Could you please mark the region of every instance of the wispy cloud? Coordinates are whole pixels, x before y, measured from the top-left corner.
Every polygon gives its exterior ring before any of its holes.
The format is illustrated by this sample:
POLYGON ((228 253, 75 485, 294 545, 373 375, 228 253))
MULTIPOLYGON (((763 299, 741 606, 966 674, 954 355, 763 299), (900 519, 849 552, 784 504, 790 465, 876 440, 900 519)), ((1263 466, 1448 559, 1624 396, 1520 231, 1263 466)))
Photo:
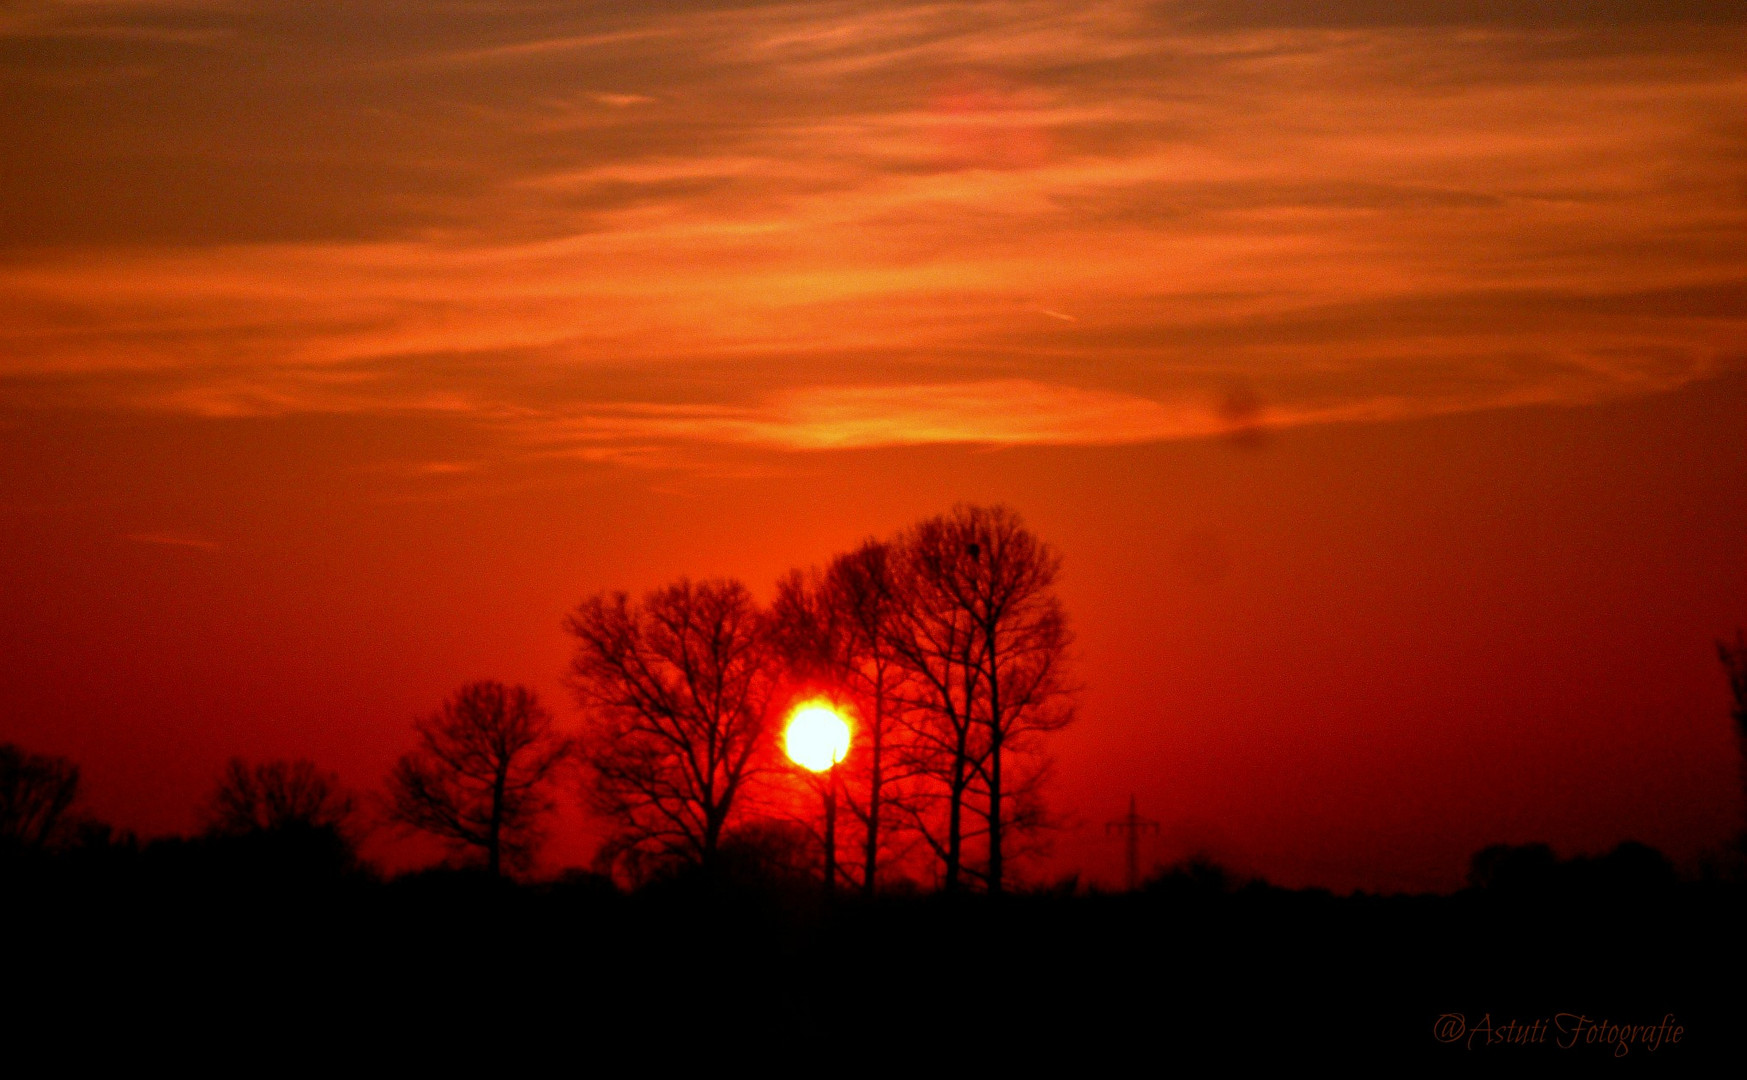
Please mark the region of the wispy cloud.
POLYGON ((1039 444, 1114 444, 1160 440, 1207 433, 1209 417, 1198 416, 1193 408, 1173 407, 1140 396, 1018 380, 924 386, 810 388, 790 393, 778 402, 769 426, 772 440, 788 446, 815 449, 872 447, 924 443, 1039 444))
POLYGON ((1133 443, 1206 434, 1221 426, 1212 410, 1203 402, 1172 407, 1145 397, 1019 380, 972 383, 798 388, 752 406, 683 406, 624 403, 604 405, 582 414, 535 424, 529 430, 583 447, 670 442, 722 442, 796 450, 855 449, 934 444, 1010 445, 1015 444, 1086 445, 1133 443))
POLYGON ((1717 4, 1666 17, 1642 3, 1610 22, 1581 5, 1369 4, 1011 3, 672 5, 608 12, 532 3, 408 13, 386 4, 368 26, 269 4, 23 4, 0 21, 0 76, 23 88, 0 128, 18 160, 0 179, 0 394, 54 383, 92 403, 216 416, 417 411, 514 426, 532 439, 630 458, 655 439, 815 450, 935 441, 992 444, 1134 441, 1217 433, 1226 388, 1251 387, 1274 425, 1647 393, 1742 365, 1747 314, 1747 79, 1737 63, 1747 32, 1717 4))
MULTIPOLYGON (((1013 446, 1112 446, 1225 436, 1249 437, 1268 429, 1320 423, 1399 420, 1470 410, 1473 400, 1461 395, 1353 394, 1315 403, 1269 404, 1243 388, 1229 388, 1225 395, 1199 395, 1170 400, 1024 380, 971 383, 801 388, 755 405, 667 405, 643 403, 604 403, 564 416, 536 415, 502 418, 507 426, 551 453, 661 467, 682 459, 686 446, 722 444, 792 451, 857 450, 926 445, 1013 446)), ((1558 389, 1518 390, 1499 394, 1494 406, 1553 403, 1572 400, 1558 389)))

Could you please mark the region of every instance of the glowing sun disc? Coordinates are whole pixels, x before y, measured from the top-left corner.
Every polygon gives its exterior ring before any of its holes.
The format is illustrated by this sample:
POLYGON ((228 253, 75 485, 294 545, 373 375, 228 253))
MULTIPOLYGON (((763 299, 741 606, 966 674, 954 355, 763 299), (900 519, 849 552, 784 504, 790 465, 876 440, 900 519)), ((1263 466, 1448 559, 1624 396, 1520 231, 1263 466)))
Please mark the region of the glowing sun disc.
POLYGON ((785 750, 790 759, 803 767, 815 772, 825 771, 845 758, 850 744, 850 727, 846 719, 829 705, 814 702, 801 705, 791 715, 785 733, 785 750))

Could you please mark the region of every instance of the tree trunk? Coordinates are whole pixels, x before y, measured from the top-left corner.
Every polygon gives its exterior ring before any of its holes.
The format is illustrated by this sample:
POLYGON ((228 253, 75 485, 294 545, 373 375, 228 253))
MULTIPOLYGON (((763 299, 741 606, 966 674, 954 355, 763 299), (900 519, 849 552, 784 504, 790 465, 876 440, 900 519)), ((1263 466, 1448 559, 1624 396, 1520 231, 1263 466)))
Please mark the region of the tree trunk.
POLYGON ((949 792, 949 813, 947 854, 943 889, 947 892, 955 892, 959 888, 962 853, 962 810, 968 762, 966 741, 969 721, 967 716, 964 724, 958 726, 949 792))
POLYGON ((962 715, 954 720, 955 742, 950 790, 948 850, 945 891, 954 893, 960 886, 962 862, 962 815, 965 790, 970 780, 969 739, 974 711, 974 701, 977 672, 967 644, 967 651, 961 663, 964 674, 964 702, 962 715))
POLYGON ((876 678, 871 754, 870 786, 864 855, 864 874, 863 893, 870 898, 875 895, 880 825, 881 799, 883 783, 882 751, 883 747, 883 704, 884 696, 883 675, 876 678))
POLYGON ((488 825, 487 844, 488 871, 493 878, 501 875, 501 831, 504 797, 507 780, 507 762, 498 768, 494 777, 491 818, 488 825))
POLYGON ((837 870, 835 827, 836 817, 836 793, 837 781, 835 764, 827 770, 825 802, 825 849, 824 890, 828 901, 835 893, 837 870))
POLYGON ((705 813, 705 824, 701 850, 699 854, 699 862, 707 877, 713 875, 716 868, 722 821, 719 809, 713 805, 706 805, 704 809, 705 813))
POLYGON ((1003 736, 999 691, 995 628, 991 625, 987 630, 990 744, 988 843, 989 847, 988 888, 991 895, 1002 892, 1004 867, 1003 852, 1002 764, 1003 736))

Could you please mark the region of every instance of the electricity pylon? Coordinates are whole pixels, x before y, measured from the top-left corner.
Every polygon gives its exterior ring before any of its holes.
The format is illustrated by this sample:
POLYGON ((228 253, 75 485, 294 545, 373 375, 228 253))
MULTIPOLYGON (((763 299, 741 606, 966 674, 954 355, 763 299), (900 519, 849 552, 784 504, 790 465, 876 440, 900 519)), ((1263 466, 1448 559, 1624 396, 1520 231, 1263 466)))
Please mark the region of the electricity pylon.
POLYGON ((1126 816, 1107 823, 1107 836, 1121 832, 1125 836, 1127 861, 1127 888, 1131 892, 1138 888, 1139 880, 1139 839, 1142 834, 1158 834, 1160 827, 1159 822, 1138 816, 1135 798, 1131 793, 1129 810, 1126 816))

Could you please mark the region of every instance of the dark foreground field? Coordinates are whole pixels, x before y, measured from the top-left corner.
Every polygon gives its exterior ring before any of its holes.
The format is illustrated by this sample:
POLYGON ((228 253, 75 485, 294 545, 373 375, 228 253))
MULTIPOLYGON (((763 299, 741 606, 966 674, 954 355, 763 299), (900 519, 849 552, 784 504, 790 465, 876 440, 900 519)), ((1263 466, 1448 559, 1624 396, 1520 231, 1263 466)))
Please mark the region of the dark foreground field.
POLYGON ((1221 1061, 1340 1068, 1383 1062, 1430 1067, 1709 1070, 1743 1059, 1744 893, 1737 883, 1677 881, 1631 851, 1584 864, 1506 872, 1453 896, 1350 897, 1235 883, 1210 867, 1179 868, 1130 895, 1057 889, 1000 897, 901 896, 825 904, 804 882, 675 880, 628 894, 593 876, 519 886, 465 873, 434 872, 383 882, 361 872, 303 868, 188 845, 100 859, 10 863, 1 879, 7 927, 5 1046, 66 1064, 162 1062, 246 1073, 324 1066, 506 1070, 556 1066, 569 1075, 699 1067, 725 1071, 1044 1070, 1162 1073, 1221 1061))

